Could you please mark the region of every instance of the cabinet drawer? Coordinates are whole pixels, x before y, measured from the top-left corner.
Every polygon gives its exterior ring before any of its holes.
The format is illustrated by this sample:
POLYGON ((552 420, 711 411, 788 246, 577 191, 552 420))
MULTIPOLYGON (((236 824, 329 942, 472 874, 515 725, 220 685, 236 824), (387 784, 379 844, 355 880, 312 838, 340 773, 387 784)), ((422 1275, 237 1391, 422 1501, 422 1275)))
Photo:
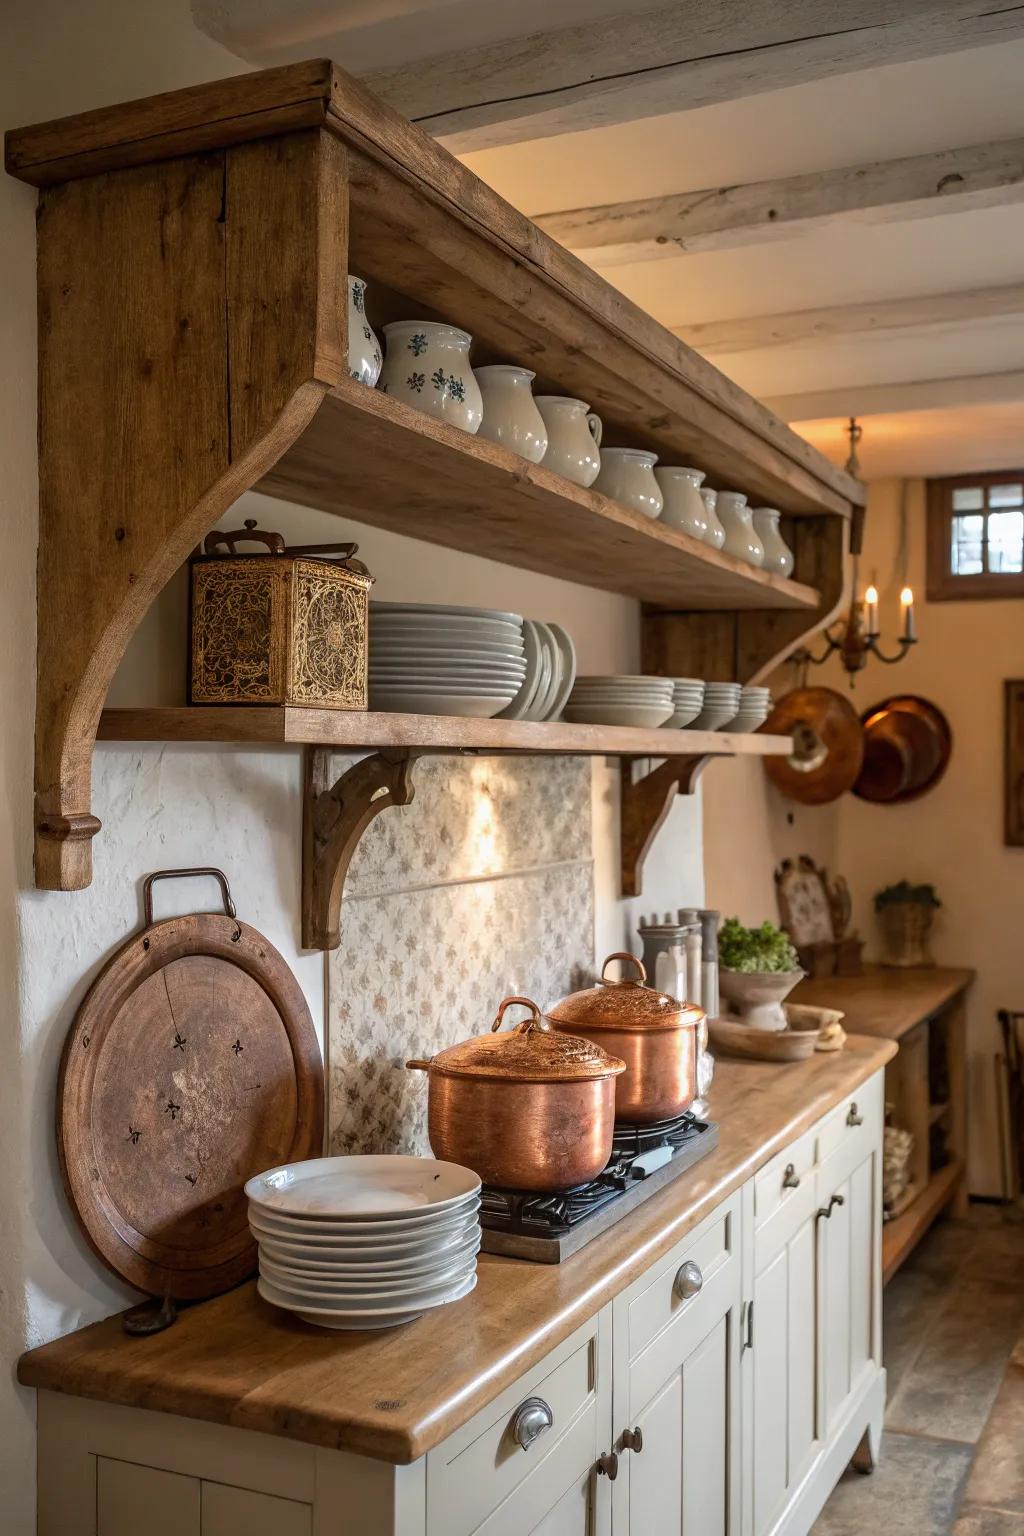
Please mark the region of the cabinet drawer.
POLYGON ((881 1073, 862 1085, 820 1122, 817 1132, 817 1162, 822 1163, 835 1154, 872 1141, 881 1134, 881 1073))
POLYGON ((574 1336, 570 1348, 541 1363, 455 1435, 427 1455, 428 1536, 469 1536, 484 1526, 487 1532, 504 1529, 497 1511, 514 1493, 516 1508, 537 1505, 542 1515, 593 1463, 597 1453, 597 1330, 584 1337, 574 1336), (531 1399, 539 1399, 552 1422, 524 1449, 513 1433, 518 1410, 531 1399), (527 1482, 536 1485, 532 1495, 525 1492, 527 1482))
POLYGON ((810 1130, 769 1161, 754 1177, 754 1202, 755 1228, 759 1228, 785 1204, 791 1200, 801 1186, 810 1182, 815 1161, 817 1132, 810 1130), (792 1174, 787 1173, 792 1166, 792 1174))

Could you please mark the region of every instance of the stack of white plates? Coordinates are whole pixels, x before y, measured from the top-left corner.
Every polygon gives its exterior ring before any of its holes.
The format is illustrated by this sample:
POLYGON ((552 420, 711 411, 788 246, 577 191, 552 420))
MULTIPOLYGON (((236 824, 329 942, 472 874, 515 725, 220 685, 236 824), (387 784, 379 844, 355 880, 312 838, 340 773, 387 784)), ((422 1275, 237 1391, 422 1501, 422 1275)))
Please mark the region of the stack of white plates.
POLYGON ((319 1158, 278 1167, 252 1178, 244 1187, 249 1200, 249 1224, 259 1248, 259 1293, 269 1302, 321 1327, 351 1330, 390 1327, 413 1320, 427 1310, 459 1300, 476 1285, 476 1256, 480 1246, 479 1207, 480 1178, 468 1168, 428 1158, 380 1155, 319 1158))
POLYGON ((685 678, 676 678, 671 680, 673 685, 673 714, 665 723, 668 728, 681 729, 691 725, 701 712, 704 704, 705 684, 702 680, 685 678))
POLYGON ((742 688, 738 710, 734 718, 725 725, 724 729, 731 732, 742 733, 755 731, 763 724, 773 706, 770 690, 766 687, 750 686, 742 688))
POLYGON ((577 678, 564 711, 566 720, 577 723, 590 723, 652 729, 665 724, 673 713, 673 679, 649 676, 590 676, 577 678))
POLYGON ((526 673, 519 692, 509 705, 500 712, 503 719, 540 721, 558 718, 570 695, 575 679, 576 659, 573 641, 565 629, 556 623, 524 620, 523 634, 526 662, 526 673))
POLYGON ((740 683, 707 681, 705 685, 704 703, 701 711, 691 724, 691 729, 712 731, 721 729, 736 716, 739 706, 742 689, 740 683))
POLYGON ((521 615, 501 611, 427 604, 374 603, 370 607, 369 642, 369 680, 370 708, 378 710, 490 718, 504 710, 520 693, 528 670, 521 615))

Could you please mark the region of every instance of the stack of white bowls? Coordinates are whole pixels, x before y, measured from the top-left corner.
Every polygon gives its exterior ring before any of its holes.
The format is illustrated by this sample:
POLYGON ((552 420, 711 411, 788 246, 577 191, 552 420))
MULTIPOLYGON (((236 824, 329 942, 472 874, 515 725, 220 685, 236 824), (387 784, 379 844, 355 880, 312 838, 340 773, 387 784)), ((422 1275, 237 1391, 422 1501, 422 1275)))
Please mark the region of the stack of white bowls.
POLYGON ((703 708, 691 724, 691 729, 713 731, 722 729, 736 716, 739 706, 742 689, 740 683, 706 681, 703 708))
POLYGON ((763 724, 772 708, 772 700, 770 691, 767 687, 755 686, 748 686, 741 689, 739 706, 736 715, 722 728, 729 732, 743 733, 755 731, 763 724))
POLYGON ((699 715, 704 706, 705 684, 702 680, 685 678, 671 678, 673 689, 673 713, 665 723, 668 728, 681 729, 691 725, 699 715))
POLYGON ((476 1283, 476 1257, 480 1246, 479 1205, 480 1178, 468 1168, 428 1158, 380 1155, 319 1158, 278 1167, 248 1180, 249 1225, 259 1247, 259 1293, 271 1304, 294 1313, 309 1323, 332 1329, 361 1330, 395 1326, 468 1295, 476 1283))
POLYGON ((554 622, 524 620, 523 633, 526 661, 526 673, 519 692, 509 705, 500 712, 502 719, 543 721, 557 719, 569 698, 575 678, 576 659, 573 641, 565 629, 554 622))
POLYGON ((369 642, 369 690, 371 710, 490 718, 502 712, 520 693, 527 671, 522 617, 513 613, 473 608, 423 604, 373 603, 370 607, 369 642))
POLYGON ((674 712, 673 679, 649 676, 590 676, 577 678, 564 711, 565 719, 570 722, 625 726, 642 729, 653 729, 665 724, 674 712))

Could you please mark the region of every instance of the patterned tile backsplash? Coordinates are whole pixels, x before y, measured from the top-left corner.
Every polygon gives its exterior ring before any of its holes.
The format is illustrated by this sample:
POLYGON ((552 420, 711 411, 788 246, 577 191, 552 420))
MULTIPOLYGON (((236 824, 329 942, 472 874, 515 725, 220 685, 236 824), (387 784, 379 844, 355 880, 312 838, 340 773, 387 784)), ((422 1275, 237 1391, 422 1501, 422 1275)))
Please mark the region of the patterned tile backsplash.
POLYGON ((341 947, 329 956, 328 1125, 331 1152, 426 1152, 426 1078, 403 1065, 488 1028, 501 998, 515 992, 533 997, 543 1007, 592 977, 594 958, 594 911, 591 842, 590 765, 585 759, 429 759, 417 765, 416 798, 410 806, 384 812, 366 831, 352 864, 343 907, 341 947))

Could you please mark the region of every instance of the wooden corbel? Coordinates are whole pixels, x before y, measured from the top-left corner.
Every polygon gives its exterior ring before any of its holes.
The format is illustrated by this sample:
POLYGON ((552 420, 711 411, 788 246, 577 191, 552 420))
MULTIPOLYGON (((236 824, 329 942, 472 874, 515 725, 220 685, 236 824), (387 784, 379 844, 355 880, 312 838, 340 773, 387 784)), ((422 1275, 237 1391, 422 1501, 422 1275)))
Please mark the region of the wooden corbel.
POLYGON ((405 750, 382 751, 359 761, 332 783, 331 774, 332 748, 306 747, 304 757, 302 911, 302 947, 309 949, 334 949, 340 945, 342 895, 350 862, 363 832, 380 812, 388 807, 408 805, 414 798, 412 775, 418 753, 405 750))
POLYGON ((620 806, 621 880, 623 896, 639 896, 642 891, 642 871, 645 858, 657 833, 666 820, 677 793, 692 794, 700 775, 711 757, 707 754, 670 757, 655 769, 634 782, 631 775, 634 759, 623 759, 620 806))

